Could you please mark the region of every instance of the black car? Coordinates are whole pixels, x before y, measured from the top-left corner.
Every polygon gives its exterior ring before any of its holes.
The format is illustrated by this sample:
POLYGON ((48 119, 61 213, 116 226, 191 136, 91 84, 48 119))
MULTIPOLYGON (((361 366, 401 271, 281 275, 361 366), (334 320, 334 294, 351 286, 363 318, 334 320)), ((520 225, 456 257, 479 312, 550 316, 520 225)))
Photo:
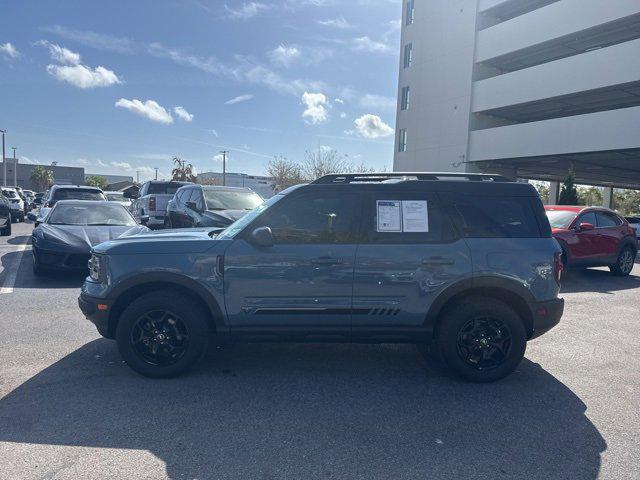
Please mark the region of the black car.
POLYGON ((92 247, 103 242, 148 231, 148 228, 137 224, 128 210, 121 205, 113 202, 93 201, 58 201, 44 221, 37 223, 32 235, 33 268, 35 275, 50 271, 86 271, 92 247))
POLYGON ((225 227, 231 224, 262 203, 263 199, 251 189, 247 188, 216 186, 188 185, 179 189, 167 206, 165 225, 168 228, 225 227))
POLYGON ((12 225, 11 210, 9 200, 0 193, 0 236, 10 236, 12 231, 12 225))
POLYGON ((45 206, 49 208, 53 207, 58 200, 81 200, 102 201, 106 201, 106 198, 100 188, 88 186, 55 185, 54 185, 49 192, 45 206))

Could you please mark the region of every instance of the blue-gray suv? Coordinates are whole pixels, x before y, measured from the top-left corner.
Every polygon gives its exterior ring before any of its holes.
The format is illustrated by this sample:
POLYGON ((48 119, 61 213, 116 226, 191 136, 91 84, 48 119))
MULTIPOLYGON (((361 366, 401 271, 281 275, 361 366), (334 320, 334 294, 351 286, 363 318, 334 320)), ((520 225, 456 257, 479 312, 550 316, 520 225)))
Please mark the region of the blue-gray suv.
POLYGON ((554 239, 539 196, 532 186, 495 175, 414 173, 328 175, 304 186, 292 187, 268 200, 224 230, 200 229, 146 234, 107 242, 94 248, 88 276, 79 299, 80 308, 105 337, 115 339, 123 358, 133 370, 150 377, 170 377, 186 371, 202 357, 211 342, 256 341, 398 343, 424 343, 457 374, 472 381, 494 381, 512 372, 524 356, 527 341, 543 334, 559 322, 565 303, 558 298, 561 269, 561 249, 554 239))

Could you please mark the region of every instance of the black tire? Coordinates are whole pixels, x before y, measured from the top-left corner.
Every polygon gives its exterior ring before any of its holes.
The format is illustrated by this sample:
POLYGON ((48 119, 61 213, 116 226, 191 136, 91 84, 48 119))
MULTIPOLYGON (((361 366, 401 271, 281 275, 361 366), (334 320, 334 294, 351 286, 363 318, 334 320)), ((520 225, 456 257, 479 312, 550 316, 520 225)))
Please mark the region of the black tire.
POLYGON ((19 222, 20 222, 24 223, 25 219, 25 214, 23 213, 21 214, 20 214, 19 218, 19 222))
POLYGON ((12 232, 12 226, 11 219, 10 216, 7 220, 7 222, 6 226, 2 229, 0 231, 0 236, 11 236, 12 232))
POLYGON ((173 229, 170 216, 166 216, 164 220, 164 224, 163 228, 166 229, 173 229))
POLYGON ((614 275, 619 276, 628 276, 633 269, 637 252, 630 246, 626 246, 621 249, 617 259, 616 264, 614 264, 609 266, 610 270, 614 275))
POLYGON ((439 352, 446 365, 458 375, 467 380, 475 382, 492 382, 503 378, 512 372, 520 364, 526 349, 526 331, 522 320, 514 310, 501 301, 488 297, 473 296, 464 298, 444 312, 438 325, 436 344, 439 352), (488 332, 486 334, 478 335, 482 331, 488 332), (485 355, 492 358, 485 360, 485 355), (480 361, 476 358, 480 354, 480 361))
POLYGON ((186 372, 206 353, 210 336, 207 314, 188 296, 167 290, 162 290, 143 295, 131 303, 120 316, 116 332, 116 340, 121 356, 132 369, 141 375, 154 378, 167 378, 176 376, 186 372), (160 354, 153 352, 154 345, 160 354), (160 334, 165 337, 159 339, 160 334), (181 353, 174 354, 169 351, 181 353))

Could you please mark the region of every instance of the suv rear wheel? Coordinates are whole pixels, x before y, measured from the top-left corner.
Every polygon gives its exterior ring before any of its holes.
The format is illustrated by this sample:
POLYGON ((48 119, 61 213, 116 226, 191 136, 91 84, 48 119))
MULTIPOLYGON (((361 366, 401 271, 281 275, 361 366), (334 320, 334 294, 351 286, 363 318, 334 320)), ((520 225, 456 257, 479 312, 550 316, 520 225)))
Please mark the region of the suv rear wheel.
POLYGON ((439 353, 449 368, 465 379, 476 382, 491 382, 501 379, 513 371, 521 361, 526 349, 526 333, 522 320, 514 310, 502 302, 491 298, 474 296, 465 298, 447 310, 440 322, 436 341, 439 353))
POLYGON ((191 299, 182 294, 169 291, 158 291, 141 296, 129 305, 122 314, 119 320, 116 333, 117 344, 122 357, 131 368, 142 375, 157 378, 173 377, 185 372, 195 364, 205 353, 208 345, 209 331, 206 315, 191 299))
POLYGON ((621 276, 626 276, 630 274, 633 268, 635 262, 636 252, 632 247, 628 246, 622 249, 619 254, 616 264, 612 265, 609 267, 611 271, 614 275, 621 276))

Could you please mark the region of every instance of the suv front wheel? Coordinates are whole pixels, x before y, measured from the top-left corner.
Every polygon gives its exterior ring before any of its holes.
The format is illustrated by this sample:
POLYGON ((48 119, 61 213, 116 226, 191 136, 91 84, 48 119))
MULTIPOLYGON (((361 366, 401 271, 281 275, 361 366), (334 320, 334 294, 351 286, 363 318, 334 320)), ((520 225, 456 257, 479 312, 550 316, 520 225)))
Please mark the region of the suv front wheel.
POLYGON ((205 354, 208 344, 209 332, 206 314, 192 300, 183 294, 170 291, 157 291, 139 297, 126 308, 119 319, 116 334, 118 348, 123 358, 130 367, 141 375, 157 378, 164 378, 176 376, 188 370, 205 354))
POLYGON ((526 333, 522 320, 514 310, 501 301, 492 298, 475 296, 462 299, 459 303, 446 310, 440 322, 436 341, 438 350, 448 367, 465 379, 476 382, 491 382, 501 379, 513 371, 521 361, 526 349, 526 333))

